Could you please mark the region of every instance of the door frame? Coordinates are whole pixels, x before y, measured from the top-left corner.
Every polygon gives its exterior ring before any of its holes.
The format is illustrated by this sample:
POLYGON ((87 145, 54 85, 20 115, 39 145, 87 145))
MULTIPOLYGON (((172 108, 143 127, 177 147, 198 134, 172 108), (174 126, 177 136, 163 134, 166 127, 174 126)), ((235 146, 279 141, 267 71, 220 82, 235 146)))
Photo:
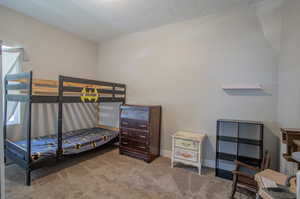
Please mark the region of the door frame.
MULTIPOLYGON (((4 155, 4 149, 3 130, 3 114, 0 114, 0 152, 0 199, 4 199, 5 197, 5 172, 4 155)), ((0 82, 1 80, 2 81, 2 50, 3 41, 0 40, 0 82)), ((3 89, 1 87, 0 92, 0 113, 3 113, 3 92, 2 94, 3 89)), ((2 86, 2 82, 1 82, 1 84, 2 86)))

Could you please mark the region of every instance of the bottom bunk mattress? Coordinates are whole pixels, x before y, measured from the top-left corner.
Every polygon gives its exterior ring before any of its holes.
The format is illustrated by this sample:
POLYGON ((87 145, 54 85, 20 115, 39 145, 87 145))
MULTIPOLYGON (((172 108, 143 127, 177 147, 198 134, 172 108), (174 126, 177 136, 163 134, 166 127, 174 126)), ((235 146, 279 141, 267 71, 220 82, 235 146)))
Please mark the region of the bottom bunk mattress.
MULTIPOLYGON (((76 130, 64 133, 63 132, 62 139, 62 143, 63 155, 68 155, 75 154, 90 150, 100 146, 112 140, 118 136, 118 132, 101 128, 91 128, 85 129, 76 130)), ((56 156, 57 146, 57 135, 49 135, 47 136, 37 137, 31 139, 31 149, 32 159, 35 161, 42 159, 51 157, 56 156)), ((14 143, 26 150, 27 142, 26 140, 22 140, 14 143)))

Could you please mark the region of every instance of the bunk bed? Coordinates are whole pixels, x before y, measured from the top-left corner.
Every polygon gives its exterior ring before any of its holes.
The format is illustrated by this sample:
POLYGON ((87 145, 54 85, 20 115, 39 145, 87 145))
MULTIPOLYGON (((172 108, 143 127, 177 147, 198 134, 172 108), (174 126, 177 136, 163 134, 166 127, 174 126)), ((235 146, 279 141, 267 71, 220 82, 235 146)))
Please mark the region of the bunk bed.
POLYGON ((117 139, 119 130, 115 128, 96 124, 95 127, 87 129, 80 129, 67 132, 63 132, 63 104, 68 103, 96 103, 97 118, 99 115, 99 103, 106 102, 114 102, 125 103, 126 95, 126 86, 123 84, 98 81, 64 76, 59 76, 59 81, 37 79, 33 79, 32 75, 32 71, 10 75, 6 75, 4 83, 5 92, 4 121, 4 132, 5 162, 7 157, 26 171, 26 184, 31 185, 31 171, 56 163, 74 155, 97 148, 107 143, 113 142, 117 139), (36 137, 32 138, 31 132, 32 103, 56 103, 58 107, 57 133, 40 137, 36 137), (25 103, 27 107, 26 116, 26 139, 18 141, 13 141, 7 138, 7 104, 11 101, 25 103))

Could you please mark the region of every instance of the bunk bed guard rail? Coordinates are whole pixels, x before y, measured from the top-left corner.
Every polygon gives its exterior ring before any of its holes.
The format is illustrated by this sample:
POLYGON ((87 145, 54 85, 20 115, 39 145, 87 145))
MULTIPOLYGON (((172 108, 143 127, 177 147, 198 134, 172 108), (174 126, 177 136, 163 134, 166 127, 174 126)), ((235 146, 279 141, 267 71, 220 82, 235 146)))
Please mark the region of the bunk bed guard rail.
POLYGON ((125 103, 126 95, 126 85, 124 84, 107 82, 78 78, 71 77, 65 76, 59 76, 59 83, 58 94, 59 98, 58 117, 58 132, 57 141, 58 145, 57 154, 57 158, 61 157, 63 153, 62 146, 62 137, 63 103, 89 103, 112 102, 118 102, 125 103))

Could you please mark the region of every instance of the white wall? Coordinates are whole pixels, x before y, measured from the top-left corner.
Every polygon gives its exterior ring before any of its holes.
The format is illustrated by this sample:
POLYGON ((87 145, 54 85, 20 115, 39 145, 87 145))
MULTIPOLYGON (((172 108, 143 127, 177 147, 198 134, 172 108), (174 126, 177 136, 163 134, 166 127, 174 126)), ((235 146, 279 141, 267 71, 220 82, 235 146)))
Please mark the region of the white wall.
POLYGON ((31 61, 25 64, 24 70, 27 71, 32 69, 36 77, 40 78, 57 79, 58 75, 69 75, 81 77, 94 78, 96 77, 94 72, 95 70, 97 53, 96 52, 97 47, 95 43, 82 39, 70 33, 68 33, 49 25, 41 23, 33 18, 20 14, 0 5, 0 38, 5 41, 9 41, 24 47, 27 55, 30 60, 31 61))
POLYGON ((299 11, 300 9, 300 1, 296 0, 285 1, 285 3, 283 6, 283 20, 284 20, 282 44, 279 69, 279 95, 278 118, 281 126, 291 128, 300 128, 300 77, 300 58, 299 54, 300 48, 300 25, 299 27, 300 15, 299 11))
MULTIPOLYGON (((23 71, 33 70, 34 78, 41 78, 58 80, 58 75, 65 75, 84 78, 96 79, 97 47, 95 43, 82 39, 70 33, 65 32, 52 26, 42 23, 30 17, 23 15, 4 7, 0 6, 0 39, 24 47, 27 59, 30 61, 24 63, 23 71)), ((33 104, 33 135, 37 136, 56 132, 57 104, 33 104)), ((64 122, 64 129, 67 130, 94 126, 95 119, 92 105, 78 105, 70 104, 65 107, 64 122)), ((15 133, 10 132, 8 137, 15 139, 20 139, 26 135, 21 132, 21 127, 18 125, 13 127, 15 133)))
MULTIPOLYGON (((265 122, 265 146, 271 150, 273 154, 277 154, 278 143, 277 112, 277 55, 265 35, 262 25, 257 16, 255 7, 241 7, 219 15, 202 18, 164 26, 147 31, 131 34, 99 45, 98 56, 98 78, 102 80, 121 82, 127 84, 127 102, 135 104, 160 104, 163 108, 162 135, 162 150, 171 151, 171 135, 178 130, 183 130, 207 133, 209 138, 205 144, 205 160, 215 160, 215 154, 216 120, 220 118, 228 118, 254 120, 261 120, 265 122), (261 92, 224 92, 220 86, 227 83, 262 83, 266 89, 261 92)), ((273 159, 273 166, 277 167, 277 155, 273 159)))
MULTIPOLYGON (((281 55, 279 61, 279 92, 278 115, 278 120, 281 126, 285 128, 300 128, 300 58, 299 54, 300 50, 300 28, 299 24, 300 18, 300 1, 296 0, 285 1, 282 9, 283 19, 283 31, 282 42, 281 55)), ((281 166, 281 171, 286 173, 293 174, 297 170, 297 166, 292 163, 287 163, 282 157, 281 166)), ((281 154, 285 151, 286 147, 287 146, 283 145, 281 154)))

